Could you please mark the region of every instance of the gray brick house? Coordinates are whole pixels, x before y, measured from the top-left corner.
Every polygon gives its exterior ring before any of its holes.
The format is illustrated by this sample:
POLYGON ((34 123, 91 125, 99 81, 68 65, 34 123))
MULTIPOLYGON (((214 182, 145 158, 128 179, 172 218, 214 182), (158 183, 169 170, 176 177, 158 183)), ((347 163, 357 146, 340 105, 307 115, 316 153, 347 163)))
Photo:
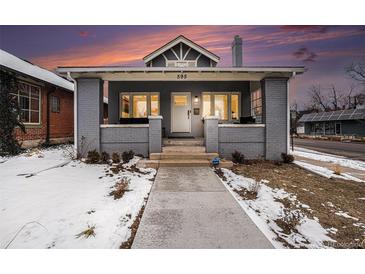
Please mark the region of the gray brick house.
POLYGON ((222 157, 229 158, 234 150, 242 152, 246 158, 262 158, 275 160, 280 158, 281 153, 288 152, 289 122, 289 108, 288 99, 290 79, 304 72, 304 67, 246 67, 242 58, 242 39, 236 35, 232 43, 232 67, 217 67, 220 57, 183 36, 179 36, 143 58, 145 66, 139 67, 106 66, 102 67, 59 67, 57 72, 74 80, 76 84, 75 99, 75 137, 77 150, 83 154, 87 150, 95 149, 99 151, 120 152, 131 149, 147 157, 154 153, 160 153, 168 140, 177 139, 182 140, 201 140, 206 153, 217 153, 222 157), (103 87, 106 80, 108 84, 108 124, 103 124, 103 87))

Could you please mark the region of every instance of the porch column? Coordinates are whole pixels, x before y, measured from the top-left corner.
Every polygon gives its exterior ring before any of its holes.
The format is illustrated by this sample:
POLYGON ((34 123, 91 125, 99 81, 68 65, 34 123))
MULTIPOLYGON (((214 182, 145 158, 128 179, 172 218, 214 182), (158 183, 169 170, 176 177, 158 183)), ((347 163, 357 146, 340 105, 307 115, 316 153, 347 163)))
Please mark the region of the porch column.
POLYGON ((218 127, 218 123, 219 117, 213 116, 208 117, 204 118, 204 135, 206 151, 208 153, 218 153, 218 127))
POLYGON ((281 160, 281 153, 288 153, 289 127, 289 116, 288 93, 288 78, 266 78, 261 81, 263 101, 263 120, 266 125, 265 130, 265 158, 269 160, 281 160))
POLYGON ((162 116, 149 116, 149 153, 158 153, 162 152, 162 116))
POLYGON ((77 103, 77 137, 78 135, 77 145, 78 153, 82 156, 86 156, 88 151, 95 149, 100 153, 100 125, 103 121, 103 81, 99 79, 95 79, 77 78, 77 90, 78 94, 77 103))

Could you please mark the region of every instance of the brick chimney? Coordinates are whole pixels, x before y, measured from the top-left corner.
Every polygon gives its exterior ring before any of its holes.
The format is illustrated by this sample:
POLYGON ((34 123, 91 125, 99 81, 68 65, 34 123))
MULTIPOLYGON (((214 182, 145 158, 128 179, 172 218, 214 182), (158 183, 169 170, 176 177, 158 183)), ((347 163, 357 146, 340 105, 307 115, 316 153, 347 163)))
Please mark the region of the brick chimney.
POLYGON ((242 67, 243 63, 243 54, 242 43, 242 39, 239 35, 235 35, 231 48, 232 48, 232 66, 235 67, 242 67))

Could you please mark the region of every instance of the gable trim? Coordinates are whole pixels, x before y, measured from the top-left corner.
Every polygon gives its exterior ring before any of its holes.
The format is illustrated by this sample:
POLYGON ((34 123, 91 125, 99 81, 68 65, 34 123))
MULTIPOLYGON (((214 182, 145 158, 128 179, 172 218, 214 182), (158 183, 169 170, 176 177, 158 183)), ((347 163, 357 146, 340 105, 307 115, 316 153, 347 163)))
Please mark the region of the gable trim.
POLYGON ((143 58, 144 62, 147 63, 158 56, 165 52, 166 50, 171 49, 176 45, 180 43, 184 43, 191 48, 195 50, 201 54, 204 55, 210 59, 217 63, 220 59, 218 56, 190 40, 185 37, 181 35, 166 44, 148 55, 143 58))

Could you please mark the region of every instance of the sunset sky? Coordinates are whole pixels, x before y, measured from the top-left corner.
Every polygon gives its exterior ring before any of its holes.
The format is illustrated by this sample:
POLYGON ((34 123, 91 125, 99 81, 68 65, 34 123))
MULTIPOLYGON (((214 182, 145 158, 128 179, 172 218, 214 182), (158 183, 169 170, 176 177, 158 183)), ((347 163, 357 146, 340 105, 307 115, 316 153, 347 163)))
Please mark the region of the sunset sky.
POLYGON ((180 34, 185 36, 221 57, 221 62, 217 65, 222 67, 231 66, 231 42, 236 33, 243 38, 244 58, 244 65, 304 65, 308 70, 305 74, 297 77, 291 84, 291 102, 297 101, 301 106, 308 101, 308 87, 319 84, 325 88, 332 84, 345 91, 351 85, 351 80, 345 75, 344 67, 354 62, 365 62, 365 26, 0 26, 0 48, 38 65, 52 70, 58 66, 87 66, 120 65, 143 66, 142 58, 146 55, 180 34))

